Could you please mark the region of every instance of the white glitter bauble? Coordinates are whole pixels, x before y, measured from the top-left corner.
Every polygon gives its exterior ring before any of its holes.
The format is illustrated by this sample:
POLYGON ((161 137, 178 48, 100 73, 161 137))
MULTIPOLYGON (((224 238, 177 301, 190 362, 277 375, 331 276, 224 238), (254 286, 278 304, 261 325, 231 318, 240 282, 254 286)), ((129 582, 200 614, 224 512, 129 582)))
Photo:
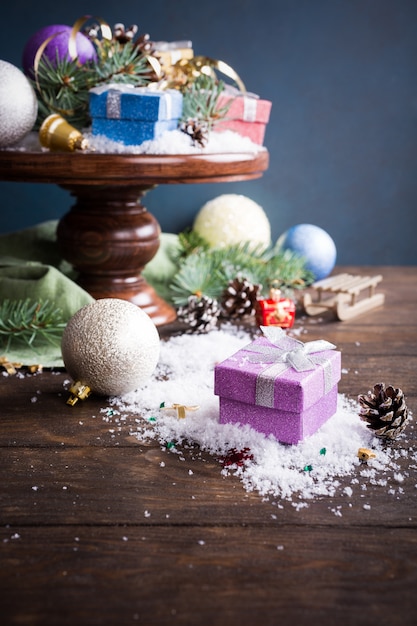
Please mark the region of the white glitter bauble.
POLYGON ((262 207, 248 197, 237 194, 223 194, 205 203, 196 216, 193 227, 194 231, 202 237, 213 247, 224 247, 230 245, 248 242, 254 247, 260 245, 266 247, 270 244, 271 236, 271 229, 269 221, 262 207))
POLYGON ((107 298, 98 300, 80 309, 69 321, 64 331, 62 341, 62 355, 65 366, 72 379, 88 386, 95 393, 102 395, 122 395, 136 389, 150 377, 156 366, 159 358, 160 344, 159 334, 152 320, 142 309, 127 301, 113 298, 107 298))
POLYGON ((27 135, 32 129, 36 120, 38 109, 38 105, 35 92, 27 77, 15 66, 5 61, 0 60, 0 147, 6 147, 14 144, 27 135))

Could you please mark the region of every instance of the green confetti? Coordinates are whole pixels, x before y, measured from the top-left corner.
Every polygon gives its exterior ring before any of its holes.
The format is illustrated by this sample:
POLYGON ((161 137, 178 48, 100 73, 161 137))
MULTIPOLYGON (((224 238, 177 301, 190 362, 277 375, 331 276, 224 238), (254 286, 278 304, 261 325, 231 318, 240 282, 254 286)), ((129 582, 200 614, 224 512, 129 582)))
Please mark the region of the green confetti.
POLYGON ((313 470, 313 466, 309 464, 305 466, 304 466, 303 470, 307 472, 311 472, 313 470))
POLYGON ((149 417, 148 420, 150 422, 155 422, 157 421, 156 417, 152 416, 153 417, 149 417))
POLYGON ((325 447, 323 447, 320 451, 320 455, 325 455, 327 451, 325 447))
POLYGON ((173 449, 171 448, 175 447, 175 442, 171 441, 172 442, 168 442, 166 445, 167 449, 173 449))
POLYGON ((165 406, 165 402, 161 402, 159 409, 160 408, 164 408, 165 406))

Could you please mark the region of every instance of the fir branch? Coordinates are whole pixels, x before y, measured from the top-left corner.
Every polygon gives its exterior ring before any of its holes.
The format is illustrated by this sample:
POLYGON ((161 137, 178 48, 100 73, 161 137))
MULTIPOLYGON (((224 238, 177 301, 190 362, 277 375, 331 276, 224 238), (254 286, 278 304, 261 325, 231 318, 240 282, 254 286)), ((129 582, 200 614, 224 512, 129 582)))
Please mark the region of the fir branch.
POLYGON ((218 100, 220 95, 224 89, 224 82, 214 77, 203 74, 201 74, 193 82, 188 84, 183 92, 183 107, 182 116, 180 121, 186 123, 190 120, 196 120, 205 125, 208 131, 212 130, 216 123, 226 116, 230 106, 230 103, 218 108, 218 100))
POLYGON ((194 294, 215 298, 219 298, 228 283, 238 277, 260 286, 260 294, 267 296, 272 285, 277 286, 286 294, 290 296, 293 290, 305 288, 315 280, 313 274, 306 269, 304 259, 292 251, 282 251, 277 248, 266 248, 261 245, 255 247, 249 242, 231 245, 220 248, 210 248, 207 243, 197 235, 194 241, 192 232, 185 231, 179 235, 182 251, 179 259, 180 269, 171 286, 174 303, 182 305, 186 302, 188 297, 194 294))
POLYGON ((70 60, 66 58, 59 59, 58 54, 54 64, 46 57, 42 57, 37 68, 37 76, 33 83, 38 98, 39 110, 38 120, 40 124, 51 112, 58 112, 71 123, 77 125, 83 125, 88 118, 89 89, 97 83, 97 76, 94 64, 90 61, 80 67, 75 60, 70 60))
POLYGON ((234 279, 238 276, 249 280, 253 283, 259 284, 262 282, 259 277, 260 268, 264 263, 265 246, 261 244, 255 246, 250 242, 244 242, 242 243, 229 245, 222 248, 213 248, 212 253, 216 259, 222 275, 225 284, 234 279))
POLYGON ((221 293, 223 281, 216 264, 216 260, 210 256, 206 251, 198 254, 192 254, 186 257, 177 273, 173 282, 170 287, 173 303, 180 306, 187 304, 190 295, 195 295, 199 297, 204 296, 215 299, 219 297, 221 293))
POLYGON ((278 286, 286 295, 291 295, 292 291, 303 289, 307 287, 314 282, 315 278, 313 273, 306 268, 306 260, 301 256, 295 252, 288 250, 283 251, 279 248, 275 247, 265 253, 261 267, 259 276, 265 290, 269 290, 273 284, 278 286))
POLYGON ((225 283, 237 277, 245 278, 254 284, 260 285, 262 295, 267 295, 272 285, 278 285, 281 290, 289 296, 294 289, 304 288, 314 281, 314 275, 305 268, 305 259, 290 250, 282 251, 278 248, 266 248, 261 244, 255 247, 249 242, 212 250, 217 259, 217 263, 225 283))
POLYGON ((50 113, 56 112, 60 114, 77 128, 82 129, 90 124, 89 107, 89 90, 94 87, 111 82, 128 83, 137 86, 145 86, 151 79, 152 69, 148 63, 147 58, 136 45, 131 42, 122 45, 117 40, 100 45, 97 61, 88 61, 82 65, 78 64, 77 60, 57 57, 53 64, 47 57, 41 57, 37 70, 36 79, 32 81, 37 97, 39 106, 38 127, 50 113))
POLYGON ((151 69, 146 58, 134 43, 130 42, 123 44, 116 41, 101 49, 106 51, 101 55, 100 60, 96 65, 96 85, 110 82, 127 83, 137 86, 143 86, 149 83, 151 69))
POLYGON ((36 302, 30 299, 13 301, 6 299, 0 305, 0 344, 3 350, 9 350, 12 343, 15 342, 31 347, 39 340, 43 340, 55 345, 59 345, 62 333, 66 325, 62 311, 47 300, 36 302))
POLYGON ((211 246, 203 237, 201 237, 198 233, 192 229, 187 229, 178 234, 179 252, 179 256, 184 257, 188 256, 193 253, 196 253, 201 251, 206 250, 211 246))

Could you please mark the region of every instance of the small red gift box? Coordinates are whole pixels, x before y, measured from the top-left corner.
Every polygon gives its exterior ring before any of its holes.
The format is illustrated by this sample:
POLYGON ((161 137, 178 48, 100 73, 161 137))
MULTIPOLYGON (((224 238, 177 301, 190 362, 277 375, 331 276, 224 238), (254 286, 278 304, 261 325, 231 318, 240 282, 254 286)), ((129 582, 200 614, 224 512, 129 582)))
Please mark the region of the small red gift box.
POLYGON ((257 302, 256 320, 258 325, 263 326, 278 326, 282 328, 291 328, 294 324, 296 309, 294 302, 290 299, 280 297, 281 293, 280 290, 271 289, 270 296, 268 299, 259 299, 257 302))
POLYGON ((219 96, 218 103, 218 108, 222 108, 229 103, 229 108, 225 118, 216 124, 216 131, 232 130, 243 136, 249 137, 253 142, 262 145, 264 140, 266 125, 269 120, 272 102, 261 99, 254 94, 230 91, 226 91, 219 96))

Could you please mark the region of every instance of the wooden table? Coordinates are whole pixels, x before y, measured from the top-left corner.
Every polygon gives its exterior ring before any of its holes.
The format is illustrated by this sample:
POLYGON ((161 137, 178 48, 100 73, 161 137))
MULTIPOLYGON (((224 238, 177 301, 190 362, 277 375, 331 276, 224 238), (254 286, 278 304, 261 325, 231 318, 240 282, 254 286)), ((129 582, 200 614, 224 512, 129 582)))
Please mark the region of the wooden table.
POLYGON ((142 203, 142 197, 159 184, 182 184, 242 181, 259 178, 269 166, 269 154, 266 149, 258 152, 203 154, 146 155, 79 152, 70 153, 0 150, 0 180, 39 183, 54 183, 69 191, 75 198, 75 203, 58 224, 57 239, 62 255, 78 272, 77 282, 95 298, 115 297, 130 301, 145 310, 157 326, 173 322, 176 316, 174 309, 158 295, 142 276, 143 268, 155 255, 159 247, 160 227, 156 219, 142 203))
MULTIPOLYGON (((247 493, 237 478, 220 476, 218 459, 187 449, 181 455, 164 453, 157 444, 141 445, 129 433, 129 420, 116 431, 102 419, 103 400, 92 398, 73 407, 66 405, 65 372, 45 372, 37 376, 0 377, 1 532, 0 551, 1 625, 122 626, 129 624, 170 624, 216 626, 341 625, 409 626, 417 624, 417 465, 408 467, 399 453, 399 472, 406 476, 401 493, 390 497, 382 486, 367 484, 366 501, 371 507, 364 510, 362 497, 353 494, 350 508, 343 496, 319 498, 300 511, 285 500, 280 508, 255 493, 247 493), (342 505, 343 516, 333 514, 342 505)), ((344 373, 338 390, 354 399, 377 382, 392 383, 405 391, 410 409, 415 411, 417 396, 417 268, 348 268, 342 269, 354 273, 380 273, 385 277, 380 288, 386 295, 386 305, 347 322, 298 318, 296 325, 308 330, 303 339, 326 338, 341 348, 344 373)), ((407 445, 417 450, 416 430, 412 423, 406 430, 407 445)), ((393 445, 400 451, 405 445, 402 439, 393 445)))

